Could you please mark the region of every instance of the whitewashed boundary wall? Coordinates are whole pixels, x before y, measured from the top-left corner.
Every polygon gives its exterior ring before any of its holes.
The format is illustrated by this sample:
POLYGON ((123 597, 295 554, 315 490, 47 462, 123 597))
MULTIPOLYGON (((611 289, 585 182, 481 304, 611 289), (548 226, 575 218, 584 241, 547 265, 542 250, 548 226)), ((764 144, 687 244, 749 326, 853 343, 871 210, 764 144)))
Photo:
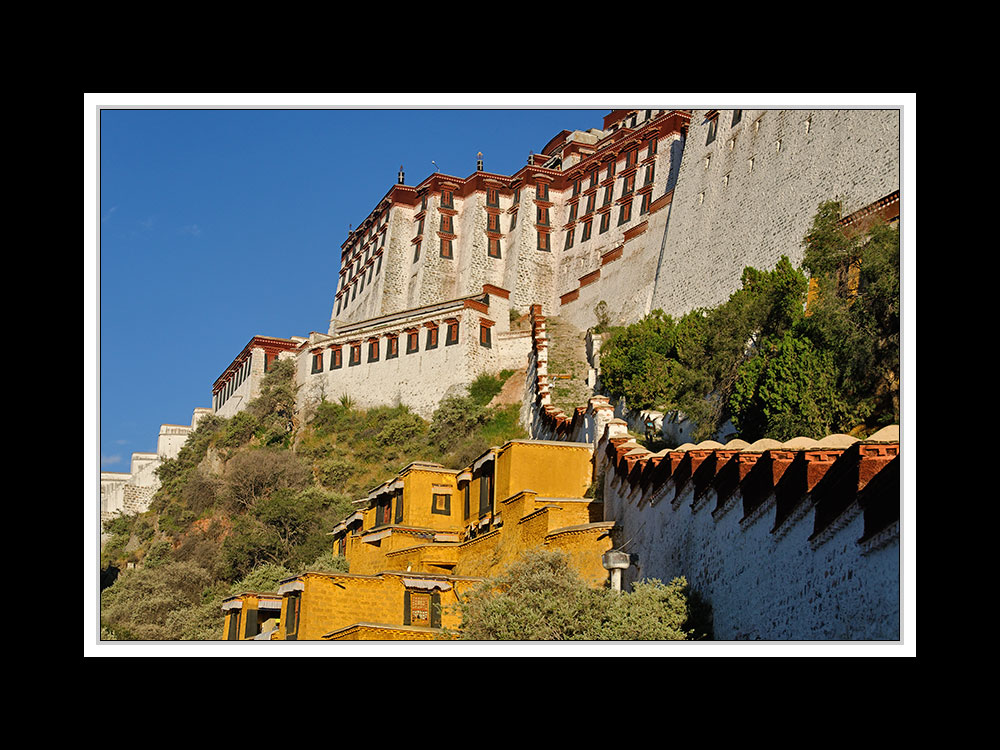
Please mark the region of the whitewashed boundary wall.
POLYGON ((864 441, 838 434, 821 440, 799 438, 783 443, 766 439, 750 445, 738 440, 723 445, 710 441, 652 454, 629 437, 622 420, 609 422, 594 458, 602 486, 606 519, 616 521, 616 548, 631 555, 634 563, 623 576, 627 584, 650 577, 666 581, 683 575, 712 613, 715 640, 898 640, 900 636, 900 447, 898 426, 885 428, 864 441))

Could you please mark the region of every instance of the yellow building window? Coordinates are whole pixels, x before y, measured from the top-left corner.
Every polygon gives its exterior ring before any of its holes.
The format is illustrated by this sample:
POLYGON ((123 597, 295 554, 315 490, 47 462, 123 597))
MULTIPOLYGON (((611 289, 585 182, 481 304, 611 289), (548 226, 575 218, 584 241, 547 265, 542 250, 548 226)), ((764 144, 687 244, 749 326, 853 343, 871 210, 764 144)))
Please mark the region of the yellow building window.
POLYGON ((450 509, 451 493, 433 493, 432 509, 432 513, 437 514, 443 514, 450 515, 450 509))
POLYGON ((429 624, 430 616, 430 595, 426 593, 411 593, 410 600, 410 617, 412 625, 421 625, 425 626, 429 624))
POLYGON ((240 640, 241 610, 235 610, 229 614, 229 630, 227 640, 240 640))
POLYGON ((301 603, 301 593, 294 593, 286 596, 285 620, 286 618, 285 640, 297 640, 301 603))
POLYGON ((441 611, 440 594, 436 592, 421 592, 406 590, 404 594, 404 601, 403 624, 408 625, 441 628, 441 611))

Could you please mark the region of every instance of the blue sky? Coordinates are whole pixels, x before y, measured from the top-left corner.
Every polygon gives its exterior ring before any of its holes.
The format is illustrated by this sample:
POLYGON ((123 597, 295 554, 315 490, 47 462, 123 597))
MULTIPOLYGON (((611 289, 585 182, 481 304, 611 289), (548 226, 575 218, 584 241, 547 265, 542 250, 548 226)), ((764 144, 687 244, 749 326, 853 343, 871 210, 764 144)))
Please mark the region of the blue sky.
POLYGON ((99 115, 99 405, 100 464, 103 471, 128 471, 132 452, 154 452, 160 423, 189 424, 194 407, 211 405, 211 385, 254 334, 285 337, 327 330, 339 266, 339 250, 350 226, 359 224, 395 182, 402 164, 408 184, 417 184, 435 169, 464 178, 473 172, 481 150, 487 171, 513 174, 562 129, 600 128, 609 107, 589 110, 335 109, 103 109, 99 115))

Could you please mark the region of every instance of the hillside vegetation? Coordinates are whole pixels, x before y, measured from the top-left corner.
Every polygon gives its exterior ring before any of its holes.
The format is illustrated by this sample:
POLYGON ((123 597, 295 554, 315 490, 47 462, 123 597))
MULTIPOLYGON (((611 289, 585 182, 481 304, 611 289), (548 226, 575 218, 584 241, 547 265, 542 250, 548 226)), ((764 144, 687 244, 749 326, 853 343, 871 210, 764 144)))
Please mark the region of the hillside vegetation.
POLYGON ((101 567, 122 569, 115 583, 101 593, 102 638, 125 640, 214 640, 222 637, 222 600, 243 591, 275 592, 279 580, 306 571, 344 571, 343 560, 333 556, 328 532, 354 509, 352 502, 414 460, 435 461, 456 469, 466 465, 492 445, 527 436, 518 420, 519 405, 488 407, 511 373, 481 376, 469 386, 468 395, 445 398, 429 423, 403 406, 357 409, 346 396, 336 403, 323 402, 305 425, 295 423, 294 362, 280 361, 263 379, 261 395, 235 416, 226 420, 213 415, 202 418, 175 459, 165 461, 157 471, 162 484, 146 513, 113 520, 104 526, 111 537, 102 549, 101 567))
POLYGON ((900 317, 900 250, 898 229, 880 222, 864 233, 847 234, 839 224, 841 204, 831 201, 821 205, 806 239, 802 267, 794 268, 786 256, 770 271, 745 268, 741 287, 721 306, 693 311, 676 320, 657 309, 637 324, 611 329, 605 336, 601 351, 602 384, 615 398, 624 396, 630 407, 681 412, 697 424, 694 440, 710 438, 730 419, 743 439, 751 442, 763 437, 784 440, 800 435, 819 437, 839 431, 863 437, 899 419, 900 317))

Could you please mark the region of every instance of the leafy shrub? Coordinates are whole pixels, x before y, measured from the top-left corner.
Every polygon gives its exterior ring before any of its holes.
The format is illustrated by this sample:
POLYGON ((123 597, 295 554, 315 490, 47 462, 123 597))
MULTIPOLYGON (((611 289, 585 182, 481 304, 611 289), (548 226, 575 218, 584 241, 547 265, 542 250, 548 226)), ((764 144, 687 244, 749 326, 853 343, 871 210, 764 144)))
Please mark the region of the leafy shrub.
POLYGON ((174 562, 151 568, 123 571, 113 585, 101 593, 101 625, 120 640, 175 640, 180 638, 180 630, 170 616, 187 610, 201 602, 203 591, 212 583, 209 574, 203 569, 190 563, 174 562))
POLYGON ((206 511, 217 506, 220 493, 223 488, 222 482, 215 474, 198 466, 190 472, 186 481, 180 493, 181 498, 186 506, 196 515, 200 515, 206 511))
POLYGON ((374 441, 377 445, 385 447, 395 446, 397 447, 422 437, 427 430, 427 423, 417 415, 408 411, 391 417, 383 423, 374 437, 374 441))
POLYGON ((276 530, 245 514, 234 517, 232 531, 225 539, 220 550, 218 567, 215 573, 225 581, 235 581, 247 575, 253 570, 263 564, 281 564, 285 550, 276 530))
MULTIPOLYGON (((520 405, 516 404, 494 408, 488 419, 480 428, 480 435, 484 443, 488 446, 501 445, 509 440, 529 437, 528 433, 520 423, 520 405)), ((474 456, 467 461, 459 461, 456 465, 466 465, 474 456)), ((482 451, 475 455, 480 455, 482 451)))
POLYGON ((429 440, 442 450, 447 450, 460 440, 469 435, 488 420, 489 413, 485 406, 478 403, 471 397, 456 397, 443 398, 434 414, 428 434, 429 440))
MULTIPOLYGON (((194 528, 190 528, 181 535, 179 544, 169 552, 172 560, 190 562, 210 571, 214 571, 218 564, 221 543, 217 534, 213 532, 213 526, 206 533, 194 528)), ((144 558, 143 565, 149 565, 144 558)))
POLYGON ((540 549, 528 552, 521 560, 510 565, 504 573, 479 585, 462 598, 459 605, 462 620, 458 633, 462 639, 472 640, 684 640, 691 634, 686 628, 688 613, 685 579, 676 579, 667 585, 655 580, 637 583, 631 593, 617 593, 609 590, 589 588, 578 576, 563 553, 540 549))
POLYGON ((231 417, 222 429, 216 444, 220 448, 231 452, 249 442, 260 426, 258 419, 251 414, 249 410, 243 410, 231 417))
POLYGON ((504 370, 496 375, 482 374, 475 379, 469 386, 468 395, 477 405, 485 406, 501 391, 508 378, 514 373, 510 370, 504 370))
POLYGON ((311 478, 311 473, 307 465, 292 452, 273 448, 261 448, 237 453, 228 463, 226 469, 225 481, 228 494, 235 507, 250 508, 274 491, 288 488, 297 489, 305 487, 311 478))
POLYGON ((339 403, 334 403, 323 400, 318 406, 309 424, 310 428, 317 434, 323 436, 328 435, 346 427, 350 423, 351 415, 351 410, 339 403))
POLYGON ((170 562, 171 557, 172 545, 166 541, 160 541, 153 545, 144 557, 142 562, 144 569, 151 569, 170 562))
POLYGON ((359 467, 349 458, 338 453, 334 453, 318 461, 317 467, 317 479, 325 487, 339 488, 344 486, 349 479, 359 471, 359 467))

